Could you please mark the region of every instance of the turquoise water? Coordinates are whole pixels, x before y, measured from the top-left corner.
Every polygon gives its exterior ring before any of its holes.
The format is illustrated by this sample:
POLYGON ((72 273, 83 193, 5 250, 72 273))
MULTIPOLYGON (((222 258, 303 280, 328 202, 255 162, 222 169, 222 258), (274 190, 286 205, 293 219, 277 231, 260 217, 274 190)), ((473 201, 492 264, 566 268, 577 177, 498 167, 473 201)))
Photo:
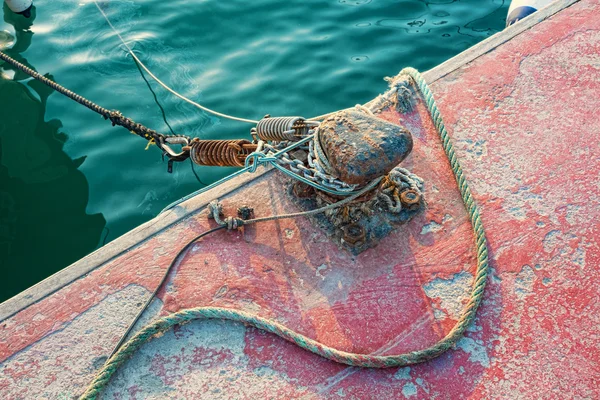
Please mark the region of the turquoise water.
MULTIPOLYGON (((259 120, 264 114, 312 116, 366 102, 387 88, 382 78, 395 74, 406 65, 426 71, 502 29, 509 2, 501 0, 424 1, 344 0, 285 2, 275 0, 235 1, 147 1, 143 2, 125 1, 103 1, 99 4, 146 65, 169 85, 193 99, 222 112, 259 120)), ((0 301, 9 298, 158 214, 169 203, 236 170, 229 168, 196 167, 196 177, 188 163, 176 165, 171 175, 157 148, 145 149, 145 141, 120 128, 115 128, 95 114, 0 63, 0 266, 5 281, 0 287, 0 301)), ((31 20, 13 14, 4 6, 0 31, 0 48, 8 45, 7 53, 43 73, 50 73, 56 81, 105 107, 120 110, 123 114, 162 132, 173 131, 206 138, 249 138, 250 126, 213 117, 177 99, 151 82, 152 91, 92 1, 38 0, 31 20)))

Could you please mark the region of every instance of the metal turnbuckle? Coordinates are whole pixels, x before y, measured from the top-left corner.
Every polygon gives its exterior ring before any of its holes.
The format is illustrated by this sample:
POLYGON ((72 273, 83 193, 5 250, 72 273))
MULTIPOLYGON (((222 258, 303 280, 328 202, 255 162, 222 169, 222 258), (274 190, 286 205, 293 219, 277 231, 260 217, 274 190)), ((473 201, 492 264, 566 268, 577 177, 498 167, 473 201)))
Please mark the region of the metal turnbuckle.
POLYGON ((267 115, 259 121, 256 127, 251 130, 251 134, 255 141, 261 140, 266 141, 295 141, 309 134, 309 131, 313 128, 319 126, 319 122, 313 121, 308 121, 301 117, 271 117, 267 115))
POLYGON ((243 139, 227 140, 202 140, 194 139, 189 146, 190 156, 193 162, 199 165, 210 166, 220 166, 243 167, 247 156, 256 150, 258 144, 254 144, 247 140, 243 139))

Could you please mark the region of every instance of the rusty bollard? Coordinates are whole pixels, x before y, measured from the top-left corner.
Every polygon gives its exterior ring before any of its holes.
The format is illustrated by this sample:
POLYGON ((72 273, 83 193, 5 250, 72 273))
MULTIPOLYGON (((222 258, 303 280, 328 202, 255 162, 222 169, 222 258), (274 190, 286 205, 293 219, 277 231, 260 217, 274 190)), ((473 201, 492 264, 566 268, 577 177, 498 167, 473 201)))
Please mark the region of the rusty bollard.
POLYGON ((387 174, 405 158, 412 151, 413 143, 411 133, 405 128, 383 120, 367 113, 356 110, 341 111, 326 119, 319 127, 320 144, 333 170, 332 172, 341 180, 350 184, 365 184, 376 178, 387 174))

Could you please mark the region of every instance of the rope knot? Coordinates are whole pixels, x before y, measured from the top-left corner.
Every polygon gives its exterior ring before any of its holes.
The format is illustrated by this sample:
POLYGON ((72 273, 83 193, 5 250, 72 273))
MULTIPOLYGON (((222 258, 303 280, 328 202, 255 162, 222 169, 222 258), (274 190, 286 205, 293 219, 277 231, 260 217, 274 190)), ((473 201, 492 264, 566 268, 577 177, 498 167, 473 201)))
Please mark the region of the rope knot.
POLYGON ((272 156, 268 156, 264 153, 260 151, 255 151, 248 155, 245 160, 245 168, 249 168, 249 172, 254 173, 257 169, 259 165, 264 164, 272 163, 277 161, 277 158, 272 156))
POLYGON ((388 210, 394 213, 399 213, 405 208, 410 209, 417 206, 420 202, 423 194, 423 180, 419 177, 404 168, 396 167, 390 171, 388 175, 384 177, 380 186, 378 196, 387 206, 388 210))
POLYGON ((316 127, 314 135, 314 140, 309 144, 313 146, 316 167, 321 169, 323 172, 331 177, 330 182, 333 182, 333 180, 337 179, 337 175, 333 169, 328 159, 327 155, 323 149, 321 145, 320 136, 320 130, 316 127))
POLYGON ((413 106, 414 93, 412 83, 412 79, 410 75, 401 72, 398 76, 391 78, 386 78, 384 79, 390 83, 390 89, 395 93, 395 103, 398 109, 402 113, 407 113, 413 110, 413 106))
POLYGON ((236 230, 244 225, 244 220, 240 218, 236 217, 230 217, 232 216, 225 218, 225 221, 227 225, 227 229, 230 230, 236 230))

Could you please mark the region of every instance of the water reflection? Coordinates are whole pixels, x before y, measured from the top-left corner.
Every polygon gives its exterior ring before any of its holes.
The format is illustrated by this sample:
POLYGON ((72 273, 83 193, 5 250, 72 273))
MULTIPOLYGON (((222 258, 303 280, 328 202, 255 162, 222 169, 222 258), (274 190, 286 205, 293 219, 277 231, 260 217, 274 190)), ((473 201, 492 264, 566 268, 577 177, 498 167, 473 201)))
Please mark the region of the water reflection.
MULTIPOLYGON (((3 63, 0 67, 0 138, 0 270, 7 285, 0 286, 0 301, 7 299, 94 250, 100 241, 106 222, 101 214, 87 215, 86 210, 88 202, 88 183, 86 177, 77 169, 85 161, 84 157, 73 160, 62 149, 69 137, 61 131, 62 123, 56 119, 44 121, 47 100, 53 91, 37 81, 30 80, 26 83, 17 82, 29 78, 25 74, 3 63)), ((10 12, 4 3, 4 20, 15 28, 15 45, 4 52, 31 68, 35 68, 21 54, 31 46, 33 34, 30 29, 36 16, 35 6, 29 19, 10 12)))

